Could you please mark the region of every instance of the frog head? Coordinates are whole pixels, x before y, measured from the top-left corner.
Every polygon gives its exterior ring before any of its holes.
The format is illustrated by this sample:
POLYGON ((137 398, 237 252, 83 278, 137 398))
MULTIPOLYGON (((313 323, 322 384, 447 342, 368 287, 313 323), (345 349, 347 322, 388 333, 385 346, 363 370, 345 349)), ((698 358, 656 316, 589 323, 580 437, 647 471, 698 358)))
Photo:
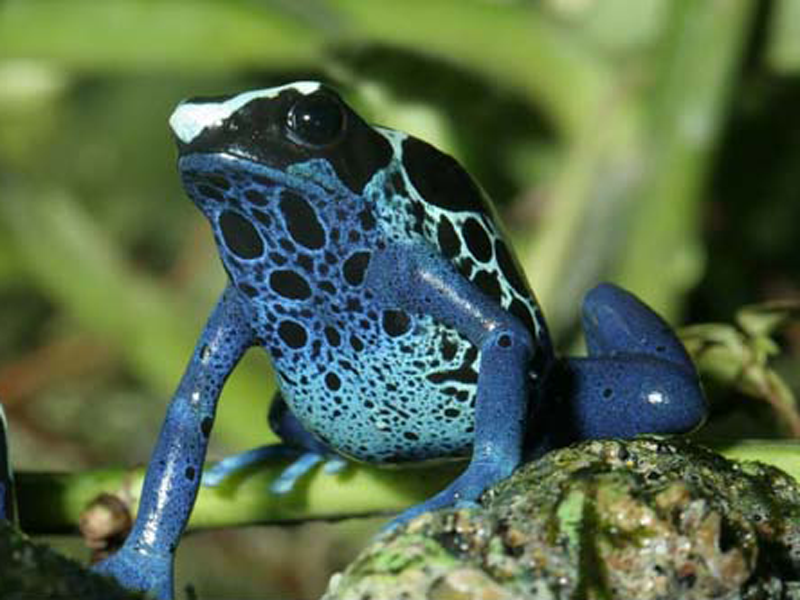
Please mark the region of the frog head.
MULTIPOLYGON (((342 184, 354 194, 359 194, 375 173, 388 164, 392 156, 391 144, 383 136, 365 122, 331 89, 317 82, 305 81, 273 88, 251 91, 231 96, 190 99, 180 103, 169 120, 179 148, 179 168, 191 197, 203 209, 219 195, 195 184, 201 179, 212 188, 224 187, 224 182, 214 175, 223 172, 258 173, 262 188, 271 188, 270 175, 283 186, 297 187, 302 195, 308 192, 304 184, 311 183, 324 188, 342 184)), ((235 181, 228 181, 229 186, 235 185, 235 181)))
MULTIPOLYGON (((252 91, 225 97, 189 99, 181 103, 170 118, 179 153, 178 167, 187 193, 210 221, 226 268, 233 280, 241 279, 242 269, 298 258, 294 248, 307 252, 344 251, 336 247, 339 232, 351 229, 360 221, 375 223, 363 191, 368 182, 392 161, 392 147, 387 138, 366 123, 332 90, 317 82, 300 82, 274 88, 252 91)), ((252 290, 252 281, 244 288, 252 290)))

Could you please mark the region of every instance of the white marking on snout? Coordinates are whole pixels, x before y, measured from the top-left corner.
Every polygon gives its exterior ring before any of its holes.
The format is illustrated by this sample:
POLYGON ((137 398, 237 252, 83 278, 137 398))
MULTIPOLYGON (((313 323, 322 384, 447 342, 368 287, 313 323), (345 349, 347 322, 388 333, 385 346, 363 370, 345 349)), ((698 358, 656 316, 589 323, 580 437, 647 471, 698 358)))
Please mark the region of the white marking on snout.
POLYGON ((283 92, 289 90, 295 90, 304 95, 309 95, 320 89, 320 83, 312 81, 303 81, 276 87, 244 92, 222 102, 184 102, 178 105, 170 117, 169 122, 171 128, 177 137, 184 143, 189 144, 206 128, 220 124, 241 108, 253 100, 264 98, 274 98, 283 92))

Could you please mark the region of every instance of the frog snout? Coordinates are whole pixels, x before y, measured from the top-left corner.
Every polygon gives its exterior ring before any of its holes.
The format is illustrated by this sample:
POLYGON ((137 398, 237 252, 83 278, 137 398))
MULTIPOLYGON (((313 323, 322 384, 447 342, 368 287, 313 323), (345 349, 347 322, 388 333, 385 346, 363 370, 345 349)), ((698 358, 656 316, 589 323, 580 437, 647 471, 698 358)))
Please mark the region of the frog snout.
POLYGON ((227 112, 224 108, 224 103, 205 101, 197 101, 192 99, 181 102, 175 109, 169 119, 170 127, 180 148, 190 145, 194 141, 206 130, 220 125, 226 117, 227 112))

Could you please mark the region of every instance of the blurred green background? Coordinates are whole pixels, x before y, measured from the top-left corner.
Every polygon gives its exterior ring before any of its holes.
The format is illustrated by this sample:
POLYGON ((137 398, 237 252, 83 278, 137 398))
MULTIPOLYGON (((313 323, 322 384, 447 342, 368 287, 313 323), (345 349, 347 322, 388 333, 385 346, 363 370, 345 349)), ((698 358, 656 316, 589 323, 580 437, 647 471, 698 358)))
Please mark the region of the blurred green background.
MULTIPOLYGON (((414 133, 457 156, 495 200, 561 348, 576 348, 581 295, 599 280, 612 279, 647 299, 675 324, 731 322, 741 305, 800 296, 800 3, 790 0, 504 0, 0 0, 0 394, 11 422, 14 460, 21 470, 77 470, 105 465, 128 465, 146 462, 167 403, 224 280, 206 224, 179 187, 167 118, 180 98, 225 93, 311 78, 332 82, 370 120, 414 133)), ((178 556, 179 584, 193 582, 201 597, 312 597, 320 593, 330 573, 343 566, 378 522, 197 533, 186 540, 178 556)), ((212 441, 211 458, 269 441, 264 415, 274 385, 266 357, 253 351, 226 387, 212 441)), ((706 436, 775 437, 791 434, 792 420, 777 418, 766 403, 711 385, 712 414, 706 436)), ((800 328, 795 320, 780 329, 781 352, 771 364, 796 391, 800 386, 800 328)), ((70 539, 50 540, 81 558, 88 554, 70 539)))

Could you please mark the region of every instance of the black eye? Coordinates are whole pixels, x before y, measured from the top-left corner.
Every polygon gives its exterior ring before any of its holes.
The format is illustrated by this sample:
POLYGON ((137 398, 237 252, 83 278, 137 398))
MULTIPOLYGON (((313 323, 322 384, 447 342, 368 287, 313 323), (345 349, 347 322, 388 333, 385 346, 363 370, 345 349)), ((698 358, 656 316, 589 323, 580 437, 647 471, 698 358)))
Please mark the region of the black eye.
POLYGON ((317 93, 299 98, 288 112, 287 121, 289 132, 296 141, 313 146, 324 146, 336 141, 345 128, 345 116, 340 103, 336 98, 324 93, 317 93))

